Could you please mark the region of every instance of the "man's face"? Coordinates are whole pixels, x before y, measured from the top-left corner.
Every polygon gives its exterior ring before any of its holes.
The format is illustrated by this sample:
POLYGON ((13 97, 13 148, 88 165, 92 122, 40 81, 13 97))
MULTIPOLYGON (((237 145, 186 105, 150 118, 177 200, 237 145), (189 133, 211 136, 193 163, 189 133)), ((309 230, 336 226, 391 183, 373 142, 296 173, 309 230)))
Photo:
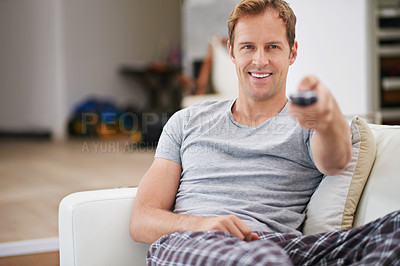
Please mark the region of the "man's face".
POLYGON ((239 95, 259 101, 281 97, 285 97, 286 80, 289 66, 294 63, 297 55, 297 43, 290 49, 286 35, 286 28, 284 22, 279 16, 278 12, 269 8, 263 14, 255 16, 250 16, 239 19, 235 28, 234 43, 234 47, 228 46, 231 58, 235 64, 239 82, 239 95))

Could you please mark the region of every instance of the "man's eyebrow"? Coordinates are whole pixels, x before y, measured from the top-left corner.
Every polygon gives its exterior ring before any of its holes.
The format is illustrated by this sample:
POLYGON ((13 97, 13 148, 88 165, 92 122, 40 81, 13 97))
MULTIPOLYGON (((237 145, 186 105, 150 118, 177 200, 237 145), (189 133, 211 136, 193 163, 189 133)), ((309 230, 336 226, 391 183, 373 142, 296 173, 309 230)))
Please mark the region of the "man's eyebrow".
POLYGON ((239 42, 238 44, 239 46, 243 45, 254 44, 253 42, 249 41, 242 41, 244 42, 239 42))
MULTIPOLYGON (((281 41, 270 41, 266 43, 264 44, 266 45, 281 45, 284 43, 281 41)), ((240 46, 245 45, 254 44, 254 42, 248 41, 242 41, 244 42, 239 42, 238 45, 240 46)))
POLYGON ((281 41, 272 41, 265 43, 268 45, 273 45, 271 44, 277 45, 281 45, 284 43, 281 41))

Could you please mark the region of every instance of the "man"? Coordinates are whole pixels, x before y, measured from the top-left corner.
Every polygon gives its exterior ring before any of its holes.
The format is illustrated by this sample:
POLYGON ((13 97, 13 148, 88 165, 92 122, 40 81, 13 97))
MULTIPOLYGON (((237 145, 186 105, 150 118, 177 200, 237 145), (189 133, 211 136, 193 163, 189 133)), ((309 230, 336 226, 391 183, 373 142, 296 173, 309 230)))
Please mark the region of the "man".
MULTIPOLYGON (((153 163, 140 183, 132 215, 130 230, 133 240, 142 242, 153 243, 148 254, 148 263, 153 265, 216 265, 256 265, 273 264, 280 265, 326 263, 347 263, 359 261, 374 250, 371 245, 361 251, 353 247, 358 244, 366 244, 358 238, 375 226, 351 230, 347 233, 338 232, 317 236, 301 236, 300 229, 305 217, 304 210, 312 194, 325 174, 330 175, 338 174, 346 167, 351 155, 350 130, 333 97, 321 82, 314 76, 305 77, 298 87, 300 91, 312 90, 318 94, 318 101, 310 106, 303 107, 288 103, 286 96, 286 80, 289 67, 295 62, 298 44, 295 40, 295 15, 286 2, 279 0, 242 0, 232 12, 228 22, 229 39, 228 47, 231 58, 236 67, 239 83, 239 95, 237 99, 229 101, 203 103, 177 112, 169 121, 163 130, 153 163)), ((387 219, 382 222, 387 227, 392 225, 387 219)))

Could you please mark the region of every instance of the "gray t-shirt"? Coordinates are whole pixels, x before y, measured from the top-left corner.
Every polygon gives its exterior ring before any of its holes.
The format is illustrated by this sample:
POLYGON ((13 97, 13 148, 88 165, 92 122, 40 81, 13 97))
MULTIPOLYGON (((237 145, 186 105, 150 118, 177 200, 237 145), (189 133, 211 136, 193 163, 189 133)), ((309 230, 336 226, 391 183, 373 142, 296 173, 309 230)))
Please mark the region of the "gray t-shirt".
POLYGON ((322 175, 315 166, 311 154, 310 143, 312 132, 301 127, 287 112, 287 106, 276 116, 255 127, 245 126, 234 121, 231 110, 234 100, 214 102, 204 102, 179 111, 172 116, 165 126, 158 145, 155 156, 177 162, 183 165, 179 188, 177 193, 174 212, 181 214, 207 217, 233 214, 244 220, 253 231, 268 231, 299 234, 305 217, 304 210, 311 196, 322 179, 322 175))

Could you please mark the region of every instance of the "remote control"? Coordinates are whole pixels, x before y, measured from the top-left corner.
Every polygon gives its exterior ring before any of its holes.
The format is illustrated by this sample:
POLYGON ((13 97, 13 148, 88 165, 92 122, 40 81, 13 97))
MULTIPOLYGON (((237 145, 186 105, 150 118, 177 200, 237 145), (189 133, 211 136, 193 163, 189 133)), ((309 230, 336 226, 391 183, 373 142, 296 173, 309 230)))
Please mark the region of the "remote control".
POLYGON ((305 91, 303 92, 298 92, 293 94, 289 97, 292 102, 297 105, 302 106, 307 106, 312 104, 316 102, 318 98, 316 93, 313 91, 305 91))

